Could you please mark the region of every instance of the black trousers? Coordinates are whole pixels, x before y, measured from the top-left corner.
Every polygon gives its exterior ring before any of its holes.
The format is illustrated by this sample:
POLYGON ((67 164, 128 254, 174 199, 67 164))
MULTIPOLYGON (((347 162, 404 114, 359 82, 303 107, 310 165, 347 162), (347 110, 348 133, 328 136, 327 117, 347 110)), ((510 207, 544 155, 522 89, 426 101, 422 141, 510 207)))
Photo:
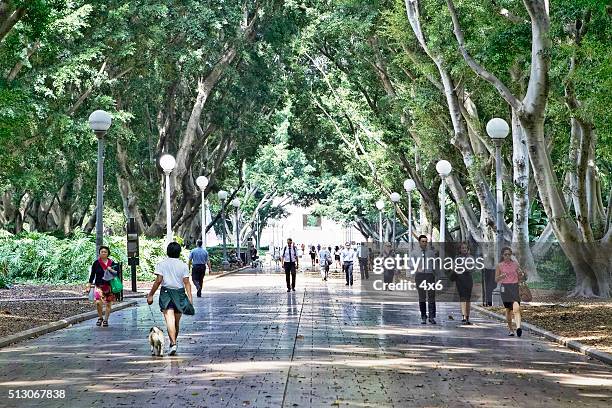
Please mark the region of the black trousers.
POLYGON ((359 262, 360 268, 361 279, 369 279, 368 262, 368 258, 359 258, 359 262))
POLYGON ((202 289, 203 285, 203 279, 205 275, 206 268, 206 264, 194 264, 192 267, 192 279, 197 290, 199 293, 202 289))
POLYGON ((294 262, 284 262, 284 272, 285 270, 287 288, 290 289, 295 289, 296 275, 296 263, 294 262))
POLYGON ((492 306, 492 294, 497 285, 495 281, 495 269, 486 269, 486 267, 483 271, 484 277, 484 283, 483 281, 484 289, 484 297, 483 302, 488 306, 492 306))
POLYGON ((435 278, 434 274, 430 273, 424 273, 420 272, 415 274, 415 281, 417 288, 419 299, 419 306, 420 310, 421 318, 436 318, 435 290, 427 290, 421 287, 422 282, 426 282, 430 284, 435 282, 435 278), (429 310, 429 316, 427 313, 427 305, 429 310))
POLYGON ((346 281, 347 284, 353 285, 353 262, 344 262, 343 265, 343 269, 345 273, 346 281))

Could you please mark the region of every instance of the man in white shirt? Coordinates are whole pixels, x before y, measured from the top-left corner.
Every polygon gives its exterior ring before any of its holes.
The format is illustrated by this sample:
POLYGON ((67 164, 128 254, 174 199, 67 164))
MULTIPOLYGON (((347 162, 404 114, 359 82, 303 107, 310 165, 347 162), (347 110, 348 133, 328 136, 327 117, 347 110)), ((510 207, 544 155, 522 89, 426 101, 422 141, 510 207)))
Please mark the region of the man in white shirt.
POLYGON ((346 280, 346 286, 353 286, 353 264, 357 259, 357 254, 351 247, 350 242, 346 242, 345 247, 341 252, 340 255, 343 271, 345 272, 346 280))
POLYGON ((427 320, 431 324, 436 324, 436 313, 435 290, 429 290, 429 286, 435 283, 435 270, 434 261, 437 255, 432 250, 428 248, 428 238, 424 234, 418 237, 419 243, 419 249, 414 251, 413 256, 421 258, 418 265, 415 275, 415 282, 419 298, 419 307, 421 315, 421 324, 427 324, 427 320))
POLYGON ((293 243, 292 239, 288 237, 287 241, 287 245, 283 249, 281 255, 283 261, 283 265, 286 277, 287 292, 295 291, 296 272, 299 265, 297 248, 293 243))

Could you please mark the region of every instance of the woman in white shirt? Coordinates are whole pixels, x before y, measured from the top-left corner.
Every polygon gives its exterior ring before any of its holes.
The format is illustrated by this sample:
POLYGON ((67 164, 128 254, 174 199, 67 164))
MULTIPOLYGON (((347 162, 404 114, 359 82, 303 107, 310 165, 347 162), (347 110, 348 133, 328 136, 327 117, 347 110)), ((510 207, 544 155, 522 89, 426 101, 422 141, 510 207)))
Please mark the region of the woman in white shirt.
POLYGON ((179 324, 182 314, 191 315, 195 313, 193 306, 193 302, 189 277, 189 270, 187 265, 179 259, 181 251, 180 244, 173 242, 167 246, 167 253, 168 257, 156 266, 156 270, 157 278, 152 287, 147 297, 147 302, 150 306, 153 302, 153 296, 161 284, 159 300, 160 309, 164 317, 166 324, 170 341, 170 346, 169 355, 175 355, 177 351, 177 339, 179 331, 179 324))

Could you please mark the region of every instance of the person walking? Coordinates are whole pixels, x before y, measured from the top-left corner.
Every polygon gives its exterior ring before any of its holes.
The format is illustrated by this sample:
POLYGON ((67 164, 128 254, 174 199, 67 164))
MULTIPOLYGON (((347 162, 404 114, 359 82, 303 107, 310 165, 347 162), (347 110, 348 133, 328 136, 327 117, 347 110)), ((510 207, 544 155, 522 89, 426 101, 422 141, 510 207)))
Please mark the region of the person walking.
POLYGON ((334 249, 334 253, 335 269, 339 269, 341 267, 340 256, 340 250, 339 246, 336 245, 334 249))
POLYGON ((362 280, 369 279, 369 270, 368 272, 369 264, 369 250, 368 245, 360 242, 358 250, 358 256, 360 268, 360 274, 362 280))
POLYGON ((436 313, 435 290, 430 290, 431 285, 435 283, 435 272, 434 268, 435 253, 430 249, 428 249, 428 238, 424 235, 419 235, 419 244, 420 248, 415 251, 415 256, 419 257, 417 270, 415 274, 415 283, 417 288, 419 300, 419 305, 421 317, 421 324, 426 324, 428 320, 430 324, 436 324, 436 313))
POLYGON ((516 327, 516 336, 522 337, 521 318, 519 284, 519 280, 524 279, 525 275, 516 261, 512 260, 512 250, 509 246, 502 249, 502 261, 497 265, 496 270, 495 281, 501 284, 501 296, 506 312, 506 318, 509 331, 508 336, 514 336, 513 316, 516 327))
POLYGON ((357 262, 357 255, 355 251, 351 247, 350 242, 346 242, 345 247, 340 253, 343 271, 346 277, 346 286, 353 286, 353 265, 356 260, 357 262))
POLYGON ((495 279, 496 272, 495 257, 493 252, 492 244, 485 244, 483 249, 484 267, 481 274, 482 278, 483 296, 483 306, 492 306, 493 292, 497 285, 495 279))
MULTIPOLYGON (((467 243, 462 243, 459 245, 458 258, 463 258, 461 263, 462 267, 455 267, 454 274, 455 272, 455 281, 459 297, 462 316, 462 324, 467 325, 471 325, 470 319, 470 307, 473 284, 472 270, 465 268, 466 262, 474 266, 474 261, 466 261, 469 259, 473 259, 469 252, 469 247, 467 243)), ((454 265, 458 265, 457 261, 454 265)))
POLYGON ((153 296, 161 285, 159 300, 159 306, 165 320, 170 344, 169 355, 175 355, 177 352, 177 340, 179 332, 179 325, 182 314, 191 315, 195 314, 189 277, 189 269, 187 265, 179 259, 181 252, 181 248, 179 244, 175 242, 170 242, 167 247, 167 258, 156 265, 155 272, 157 277, 147 297, 147 302, 150 306, 153 302, 153 296))
POLYGON ((196 293, 197 297, 201 297, 201 293, 203 286, 203 281, 207 266, 208 266, 209 275, 212 271, 208 251, 202 247, 202 240, 198 239, 196 243, 196 247, 190 253, 188 263, 189 268, 191 271, 192 279, 197 291, 196 293))
POLYGON ((113 267, 113 261, 109 258, 110 254, 110 249, 106 246, 100 246, 98 254, 98 258, 92 265, 87 287, 86 288, 88 292, 94 287, 94 302, 96 305, 99 318, 96 323, 96 326, 108 327, 108 322, 112 307, 112 303, 116 300, 115 294, 111 291, 110 280, 116 276, 117 272, 113 267), (106 305, 105 313, 103 315, 103 305, 106 305))
MULTIPOLYGON (((387 284, 393 283, 396 271, 395 266, 395 261, 391 266, 383 262, 383 282, 387 284)), ((394 254, 393 249, 391 242, 386 242, 383 247, 382 258, 393 258, 394 254)), ((389 290, 389 286, 385 284, 385 290, 389 290)))
POLYGON ((315 265, 315 261, 317 254, 315 247, 316 246, 310 246, 309 254, 311 259, 311 266, 314 271, 315 265))
POLYGON ((279 248, 275 246, 274 249, 273 255, 273 259, 275 263, 275 268, 277 269, 279 268, 280 256, 280 250, 279 248))
POLYGON ((318 252, 320 266, 321 274, 323 281, 327 281, 329 273, 330 266, 332 262, 331 247, 326 248, 324 247, 318 252))
POLYGON ((283 265, 286 277, 287 292, 295 291, 296 273, 297 269, 299 265, 298 255, 298 251, 291 238, 287 238, 287 245, 283 249, 281 256, 283 260, 283 265))

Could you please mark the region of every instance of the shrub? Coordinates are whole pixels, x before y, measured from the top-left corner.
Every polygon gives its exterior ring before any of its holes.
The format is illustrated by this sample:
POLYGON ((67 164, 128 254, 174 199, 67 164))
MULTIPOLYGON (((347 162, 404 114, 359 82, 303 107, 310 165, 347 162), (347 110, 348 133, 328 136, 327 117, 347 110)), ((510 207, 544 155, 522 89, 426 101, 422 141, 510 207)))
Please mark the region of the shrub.
MULTIPOLYGON (((12 282, 42 281, 51 283, 66 282, 84 282, 88 279, 92 263, 96 259, 95 246, 95 236, 78 231, 68 238, 60 239, 52 235, 35 232, 26 232, 13 236, 0 236, 0 287, 8 285, 12 282)), ((149 239, 140 237, 140 264, 137 268, 137 280, 155 280, 154 272, 156 264, 166 257, 163 239, 149 239)), ((111 248, 111 257, 115 262, 123 262, 124 278, 129 278, 130 268, 127 263, 126 244, 126 236, 105 236, 105 244, 111 248)), ((186 261, 189 253, 188 249, 184 249, 181 258, 186 261)))

